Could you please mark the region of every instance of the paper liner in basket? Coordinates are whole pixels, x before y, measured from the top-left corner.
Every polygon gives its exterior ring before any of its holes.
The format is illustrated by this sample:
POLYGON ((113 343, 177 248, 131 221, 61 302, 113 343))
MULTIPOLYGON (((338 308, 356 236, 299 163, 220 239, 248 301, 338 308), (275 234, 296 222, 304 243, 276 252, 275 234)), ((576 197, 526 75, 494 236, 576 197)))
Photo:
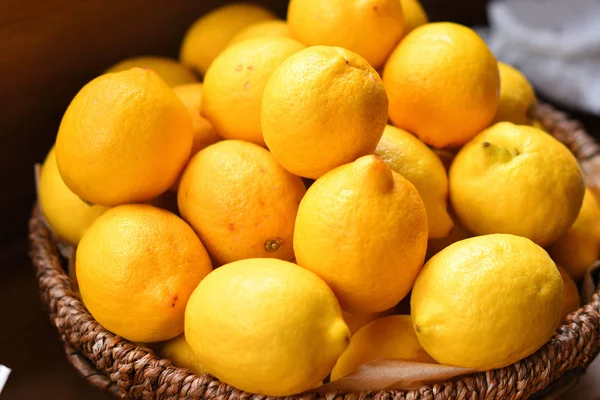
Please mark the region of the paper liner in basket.
POLYGON ((387 390, 414 390, 426 384, 431 384, 444 381, 475 372, 477 370, 437 364, 415 362, 391 359, 381 359, 364 364, 354 373, 335 381, 328 383, 313 390, 318 393, 325 393, 333 391, 348 392, 376 391, 387 390))

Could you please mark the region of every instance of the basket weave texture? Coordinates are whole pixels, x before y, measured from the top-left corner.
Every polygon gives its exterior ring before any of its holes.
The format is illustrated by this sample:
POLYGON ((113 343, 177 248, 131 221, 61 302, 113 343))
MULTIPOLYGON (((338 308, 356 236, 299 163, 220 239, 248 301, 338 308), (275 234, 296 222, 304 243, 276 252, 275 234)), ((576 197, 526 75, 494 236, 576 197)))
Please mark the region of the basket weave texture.
MULTIPOLYGON (((42 300, 63 341, 67 358, 84 379, 94 386, 121 398, 153 399, 262 400, 268 397, 244 392, 219 381, 210 375, 196 376, 189 370, 176 367, 171 361, 157 357, 151 349, 136 345, 104 329, 87 311, 63 268, 53 239, 43 220, 39 207, 35 206, 29 224, 30 253, 37 275, 42 300)), ((591 302, 569 316, 548 343, 532 355, 505 368, 472 374, 450 381, 425 386, 413 391, 399 391, 395 390, 344 394, 335 392, 324 394, 313 393, 288 397, 288 400, 340 400, 369 399, 384 400, 507 399, 525 399, 546 389, 550 384, 582 374, 600 350, 600 291, 596 291, 591 302)), ((566 115, 547 105, 539 104, 538 118, 547 130, 571 149, 586 172, 586 165, 600 157, 600 146, 587 134, 579 123, 568 119, 566 115)), ((592 178, 600 179, 599 173, 592 178)))

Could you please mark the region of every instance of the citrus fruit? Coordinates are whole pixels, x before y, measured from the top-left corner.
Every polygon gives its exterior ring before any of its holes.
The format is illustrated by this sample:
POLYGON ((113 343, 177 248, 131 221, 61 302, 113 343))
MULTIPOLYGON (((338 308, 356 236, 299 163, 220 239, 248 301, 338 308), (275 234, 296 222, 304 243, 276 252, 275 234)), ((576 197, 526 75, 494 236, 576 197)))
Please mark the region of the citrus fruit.
POLYGON ((271 396, 282 396, 296 394, 315 387, 328 375, 336 360, 347 346, 350 334, 343 320, 340 308, 335 296, 325 283, 314 274, 294 264, 280 260, 255 258, 243 260, 225 265, 215 270, 200 283, 190 298, 185 314, 185 333, 187 341, 206 370, 222 381, 248 392, 271 396))
POLYGON ((287 22, 282 20, 265 20, 267 21, 258 22, 248 26, 233 37, 229 43, 228 46, 250 39, 261 37, 283 37, 290 38, 291 36, 287 22))
POLYGON ((354 161, 358 157, 372 153, 375 149, 385 127, 387 119, 387 98, 381 80, 373 68, 361 57, 347 50, 338 47, 314 46, 305 49, 289 57, 274 71, 264 91, 261 120, 264 140, 275 158, 284 168, 299 176, 316 179, 337 166, 354 161))
POLYGON ((221 139, 213 126, 201 113, 203 100, 203 96, 202 92, 203 88, 201 83, 193 83, 174 87, 173 90, 185 106, 192 117, 193 133, 193 140, 191 154, 192 155, 211 144, 215 143, 221 139))
POLYGON ((198 78, 188 67, 181 64, 175 60, 166 57, 152 56, 141 56, 122 60, 105 71, 105 73, 125 71, 135 67, 152 69, 171 87, 197 82, 198 78))
POLYGON ((585 273, 600 256, 600 207, 596 198, 590 189, 586 189, 584 194, 582 206, 576 219, 567 232, 555 241, 548 249, 548 251, 553 260, 562 266, 576 281, 580 281, 583 277, 585 273))
POLYGON ((215 127, 221 136, 227 139, 240 139, 248 141, 264 146, 261 124, 261 107, 264 89, 273 72, 285 59, 303 49, 303 45, 293 39, 278 37, 263 37, 244 41, 227 48, 213 61, 205 76, 203 91, 204 96, 203 113, 206 117, 215 127))
POLYGON ((257 22, 276 18, 270 11, 258 5, 245 3, 232 3, 218 8, 202 16, 191 25, 184 37, 180 51, 180 61, 203 76, 212 62, 238 32, 250 25, 257 22))
POLYGON ((393 315, 374 320, 361 328, 352 336, 349 345, 339 358, 331 373, 331 382, 357 371, 362 364, 380 359, 396 359, 409 361, 431 363, 435 362, 425 351, 421 346, 413 329, 410 315, 393 315))
POLYGON ((425 24, 407 35, 390 55, 383 72, 383 81, 389 100, 389 117, 393 125, 400 127, 414 134, 425 143, 437 148, 448 147, 459 147, 484 129, 491 123, 497 108, 499 96, 499 75, 497 61, 483 40, 471 29, 461 25, 447 22, 425 24))
POLYGON ((496 114, 494 118, 494 122, 506 121, 522 125, 532 125, 535 118, 535 108, 537 101, 534 90, 524 75, 519 71, 513 67, 499 61, 498 65, 500 77, 500 98, 496 114))
POLYGON ((171 360, 176 366, 189 369, 198 376, 204 374, 205 372, 197 357, 187 342, 184 334, 182 334, 166 342, 160 349, 159 353, 161 357, 171 360))
POLYGON ((411 305, 412 322, 419 341, 428 354, 441 364, 477 369, 482 371, 505 367, 535 352, 551 338, 560 321, 563 305, 564 292, 562 279, 554 263, 543 249, 527 238, 506 234, 493 234, 468 239, 454 243, 437 254, 426 263, 418 277, 412 290, 411 305))
POLYGON ((67 187, 60 176, 56 160, 54 147, 52 147, 45 160, 40 172, 38 194, 41 209, 48 223, 56 235, 62 239, 73 244, 77 244, 80 240, 83 234, 94 220, 104 212, 108 208, 100 206, 91 206, 84 202, 67 187))
POLYGON ((316 181, 308 190, 299 207, 294 234, 294 251, 299 265, 316 273, 332 288, 346 312, 378 312, 386 310, 397 304, 409 291, 423 263, 427 242, 427 218, 425 208, 417 190, 410 182, 392 170, 379 158, 371 155, 362 157, 352 163, 336 168, 316 181))
POLYGON ((306 189, 301 179, 282 168, 267 150, 252 143, 235 140, 224 140, 208 147, 198 153, 191 159, 182 176, 178 193, 178 204, 181 215, 195 230, 216 262, 222 264, 242 259, 259 257, 278 258, 290 261, 294 259, 292 238, 297 209, 306 189))
POLYGON ((448 180, 445 168, 440 159, 426 145, 411 134, 399 128, 387 125, 374 154, 379 157, 395 171, 411 182, 419 192, 427 212, 429 238, 441 238, 447 236, 452 228, 453 222, 447 212, 448 180))
POLYGON ((369 323, 374 320, 385 316, 390 315, 395 311, 395 307, 390 308, 390 309, 380 312, 371 313, 367 312, 358 312, 352 313, 343 311, 342 315, 349 329, 351 334, 353 334, 357 331, 363 326, 369 323))
POLYGON ((404 24, 404 17, 399 0, 291 0, 289 4, 287 18, 292 37, 309 46, 320 45, 337 46, 345 48, 363 57, 375 68, 381 67, 402 35, 404 24))
POLYGON ((189 297, 197 285, 211 270, 210 260, 202 244, 191 228, 173 213, 149 205, 135 204, 118 206, 108 210, 97 219, 84 234, 77 248, 76 259, 76 273, 80 291, 85 306, 96 320, 106 329, 131 341, 149 343, 170 339, 182 333, 184 328, 184 311, 189 297))
POLYGON ((418 27, 427 23, 428 23, 428 17, 419 0, 400 0, 403 9, 404 17, 404 35, 406 35, 418 27))
POLYGON ((462 224, 470 231, 479 235, 493 233, 509 233, 529 238, 541 246, 546 246, 565 234, 577 217, 583 199, 584 189, 582 174, 575 158, 565 146, 553 137, 535 128, 501 121, 480 134, 462 148, 452 163, 449 174, 450 196, 453 209, 462 224))
POLYGON ((580 299, 578 289, 575 283, 566 270, 559 265, 556 265, 559 271, 563 280, 564 288, 564 301, 563 305, 561 321, 565 319, 570 313, 579 309, 580 305, 580 299))
POLYGON ((189 157, 193 137, 191 117, 182 103, 173 92, 153 70, 134 68, 126 71, 106 74, 93 80, 82 88, 69 105, 61 122, 56 143, 56 155, 59 171, 66 185, 78 196, 89 203, 109 206, 150 200, 163 192, 173 184, 189 157))

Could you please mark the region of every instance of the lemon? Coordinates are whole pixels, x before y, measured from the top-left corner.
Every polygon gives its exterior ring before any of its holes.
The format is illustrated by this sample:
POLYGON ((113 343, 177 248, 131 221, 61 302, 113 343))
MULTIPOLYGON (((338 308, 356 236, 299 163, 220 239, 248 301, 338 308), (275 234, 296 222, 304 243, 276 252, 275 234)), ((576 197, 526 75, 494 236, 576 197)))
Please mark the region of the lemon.
POLYGON ((198 153, 191 159, 182 176, 178 192, 178 204, 181 215, 192 226, 206 246, 210 254, 219 265, 247 258, 278 258, 290 261, 294 259, 292 238, 298 206, 306 190, 301 179, 291 174, 278 164, 269 151, 252 143, 236 140, 225 140, 206 148, 198 153))
POLYGON ((175 181, 189 158, 193 137, 191 117, 181 101, 156 73, 148 69, 134 68, 126 71, 106 74, 93 80, 82 88, 69 105, 62 119, 56 142, 56 155, 59 171, 66 185, 78 196, 89 203, 109 206, 150 200, 168 189, 175 181))
POLYGON ((191 151, 192 156, 202 149, 222 139, 216 131, 214 127, 201 113, 203 101, 202 88, 202 83, 193 83, 191 84, 181 85, 173 88, 174 93, 178 96, 192 117, 193 133, 193 139, 191 151))
POLYGON ((425 351, 421 346, 413 329, 410 315, 393 315, 374 320, 361 328, 351 337, 350 344, 338 360, 331 373, 331 381, 335 381, 356 371, 362 364, 380 359, 396 359, 409 361, 430 363, 435 362, 425 351))
POLYGON ((97 206, 91 206, 84 202, 67 187, 60 176, 56 160, 54 147, 52 147, 45 160, 41 170, 39 180, 38 199, 43 213, 54 233, 60 238, 76 245, 80 240, 83 234, 96 218, 106 211, 107 207, 97 206))
POLYGON ((441 238, 447 236, 452 228, 453 222, 447 212, 448 180, 444 166, 440 160, 426 145, 411 134, 401 129, 387 125, 374 154, 378 156, 395 171, 411 182, 416 188, 421 196, 427 212, 429 238, 441 238))
POLYGON ((390 309, 380 312, 371 313, 367 312, 356 312, 352 313, 344 311, 342 313, 344 320, 348 326, 351 334, 353 334, 359 330, 360 328, 374 320, 394 313, 395 307, 390 308, 390 309))
POLYGON ((337 46, 345 48, 363 57, 375 68, 381 67, 402 35, 404 27, 404 17, 399 0, 291 0, 289 4, 287 18, 292 37, 309 46, 320 45, 337 46))
POLYGON ((583 277, 585 273, 600 256, 600 207, 594 193, 589 189, 585 189, 582 205, 576 220, 571 226, 566 233, 556 240, 548 249, 550 256, 568 272, 576 281, 580 281, 583 277))
POLYGON ((404 35, 406 35, 418 27, 427 23, 428 23, 428 17, 419 0, 400 0, 403 9, 404 15, 404 35))
POLYGON ((230 40, 228 46, 250 39, 261 37, 282 37, 291 38, 288 25, 286 21, 278 20, 267 20, 250 25, 241 31, 230 40))
POLYGON ((134 204, 114 207, 98 217, 82 237, 76 252, 76 275, 83 302, 94 318, 104 327, 114 333, 134 342, 150 343, 170 339, 182 333, 184 326, 184 311, 189 297, 197 285, 212 269, 207 253, 199 239, 187 224, 173 213, 148 205, 134 204))
POLYGON ((580 305, 580 299, 578 289, 575 283, 566 270, 559 265, 556 265, 559 271, 563 280, 564 288, 564 300, 562 312, 561 320, 564 320, 570 313, 579 309, 580 305))
POLYGON ((121 61, 106 70, 105 73, 125 71, 135 67, 151 69, 155 71, 170 87, 198 82, 198 79, 192 71, 187 67, 172 59, 166 57, 150 56, 142 56, 126 59, 121 61))
POLYGON ((440 252, 428 261, 419 275, 412 290, 411 305, 412 321, 419 341, 428 354, 441 364, 486 370, 505 367, 535 352, 549 340, 560 322, 563 305, 564 291, 562 279, 554 263, 543 249, 527 238, 506 234, 494 234, 471 238, 453 244, 440 252))
POLYGON ((498 65, 500 76, 500 98, 494 122, 506 121, 522 125, 532 125, 535 118, 535 108, 537 101, 534 90, 531 85, 523 74, 513 67, 499 61, 498 65))
POLYGON ((347 50, 338 47, 314 46, 305 49, 289 57, 274 71, 264 91, 261 114, 261 122, 264 140, 277 161, 290 172, 303 177, 316 179, 337 166, 351 162, 361 156, 370 154, 374 151, 386 125, 387 117, 387 98, 381 80, 373 68, 361 57, 347 50))
POLYGON ((417 190, 410 182, 389 168, 380 158, 371 155, 362 157, 352 163, 336 168, 316 181, 308 190, 299 207, 293 236, 296 260, 299 265, 316 273, 332 288, 346 312, 380 312, 394 306, 409 292, 416 277, 422 266, 427 244, 427 218, 425 208, 417 190))
POLYGON ((291 55, 303 49, 303 45, 296 41, 288 38, 274 37, 263 37, 244 41, 228 48, 219 55, 210 66, 205 75, 203 91, 204 96, 203 113, 216 128, 220 135, 227 139, 239 139, 249 141, 264 146, 261 124, 261 106, 265 87, 274 70, 291 55))
POLYGON ((184 37, 180 51, 180 59, 182 63, 190 67, 203 76, 212 62, 236 34, 251 24, 267 20, 275 19, 274 15, 266 9, 258 5, 245 3, 232 3, 218 8, 202 16, 191 25, 184 37))
POLYGON ((496 112, 499 99, 499 75, 497 61, 483 40, 471 29, 457 24, 445 22, 437 22, 421 26, 405 36, 387 60, 383 73, 383 81, 389 100, 389 117, 392 124, 414 134, 425 143, 437 148, 461 146, 490 124, 496 112))
POLYGON ((195 354, 187 342, 184 334, 182 334, 164 343, 164 345, 160 348, 159 355, 164 358, 170 359, 176 366, 190 369, 195 374, 199 376, 205 373, 203 368, 195 354))
POLYGON ((271 396, 283 396, 296 394, 315 387, 327 375, 348 344, 350 333, 343 320, 340 307, 334 295, 324 282, 314 274, 294 264, 280 260, 255 258, 230 263, 215 270, 200 283, 190 298, 185 314, 185 333, 187 341, 206 370, 222 381, 248 392, 271 396))
POLYGON ((461 149, 454 160, 449 172, 450 195, 452 206, 461 223, 470 231, 479 235, 493 233, 509 233, 526 237, 544 247, 566 233, 577 217, 583 200, 584 186, 582 174, 575 158, 565 146, 553 137, 535 128, 500 121, 480 134, 461 149))

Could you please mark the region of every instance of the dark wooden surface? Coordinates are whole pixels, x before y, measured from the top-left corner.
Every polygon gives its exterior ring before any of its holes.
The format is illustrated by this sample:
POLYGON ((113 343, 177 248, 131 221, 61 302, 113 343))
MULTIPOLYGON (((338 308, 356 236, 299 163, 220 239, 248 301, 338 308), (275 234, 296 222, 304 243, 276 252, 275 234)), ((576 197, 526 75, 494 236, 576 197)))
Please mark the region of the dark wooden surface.
MULTIPOLYGON (((38 297, 35 278, 27 253, 26 233, 28 216, 34 199, 32 165, 42 160, 53 141, 63 112, 70 100, 82 85, 113 63, 125 57, 146 54, 176 56, 181 38, 189 24, 205 11, 225 2, 217 0, 26 0, 0 0, 0 180, 2 188, 0 199, 0 363, 12 368, 13 372, 0 399, 103 399, 108 397, 88 386, 66 362, 56 333, 47 320, 38 297)), ((486 22, 484 0, 422 0, 432 20, 450 20, 467 24, 481 24, 486 22)), ((600 361, 575 389, 579 394, 572 392, 565 398, 580 399, 600 399, 600 361)), ((578 115, 592 132, 600 132, 600 118, 578 115)), ((287 0, 258 0, 284 15, 287 0)))
POLYGON ((0 282, 0 363, 9 366, 13 371, 0 398, 5 399, 33 400, 38 399, 63 399, 67 400, 84 399, 105 399, 109 397, 91 387, 82 379, 76 373, 67 362, 63 354, 63 350, 56 331, 50 324, 39 299, 35 277, 26 250, 26 243, 3 249, 0 255, 0 265, 13 267, 3 277, 0 282))

